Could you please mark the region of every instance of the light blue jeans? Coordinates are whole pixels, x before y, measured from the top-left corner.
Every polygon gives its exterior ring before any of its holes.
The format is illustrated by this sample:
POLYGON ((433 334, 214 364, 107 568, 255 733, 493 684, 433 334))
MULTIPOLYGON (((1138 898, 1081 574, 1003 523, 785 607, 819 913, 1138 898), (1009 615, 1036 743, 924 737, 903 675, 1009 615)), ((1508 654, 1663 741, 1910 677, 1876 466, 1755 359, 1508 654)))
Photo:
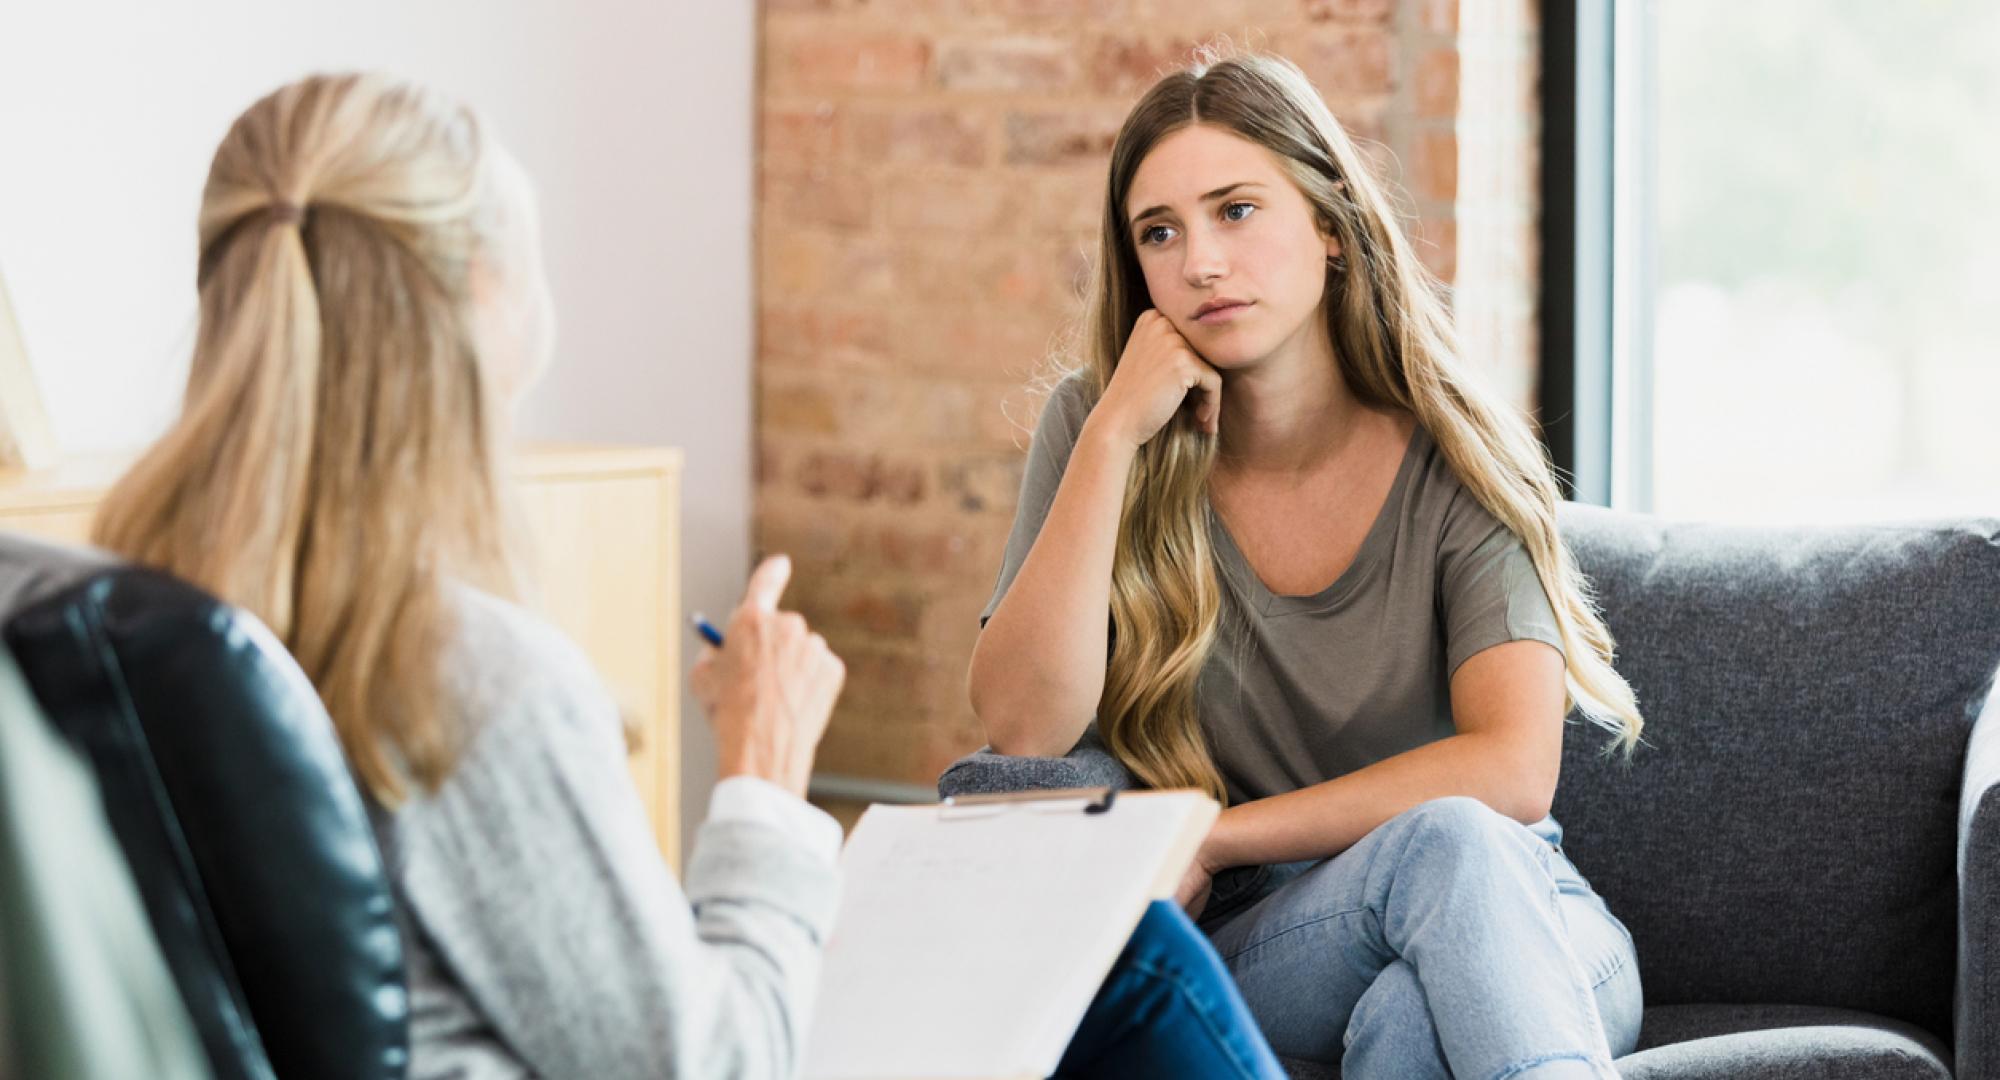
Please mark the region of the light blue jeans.
POLYGON ((1642 1015, 1642 994, 1633 939, 1555 844, 1471 797, 1428 801, 1384 823, 1346 851, 1327 860, 1224 873, 1201 920, 1279 1057, 1339 1067, 1343 1079, 1456 1077, 1460 1080, 1617 1080, 1611 1061, 1636 1047, 1642 1015))

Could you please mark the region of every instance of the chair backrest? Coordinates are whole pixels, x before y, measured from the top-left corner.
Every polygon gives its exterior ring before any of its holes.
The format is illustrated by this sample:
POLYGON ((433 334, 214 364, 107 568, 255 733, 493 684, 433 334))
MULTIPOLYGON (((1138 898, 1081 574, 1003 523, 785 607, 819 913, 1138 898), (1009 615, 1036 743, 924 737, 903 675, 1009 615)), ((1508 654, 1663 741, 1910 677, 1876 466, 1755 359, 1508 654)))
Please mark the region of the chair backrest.
POLYGON ((152 933, 128 867, 107 825, 93 774, 71 746, 50 727, 7 650, 0 646, 0 1076, 117 1080, 140 1076, 162 1080, 206 1080, 207 1062, 152 933))
POLYGON ((1617 667, 1635 688, 1647 726, 1632 764, 1599 757, 1608 733, 1578 720, 1568 729, 1554 814, 1564 827, 1564 849, 1635 936, 1649 1004, 1757 1002, 1844 1006, 1910 1021, 1950 1041, 1957 912, 1956 825, 1967 739, 2000 665, 2000 520, 1796 529, 1756 529, 1680 523, 1568 504, 1560 515, 1564 536, 1592 582, 1618 649, 1617 667))
POLYGON ((408 996, 391 895, 362 801, 316 691, 281 646, 257 620, 169 577, 128 567, 98 572, 15 613, 5 626, 5 640, 51 724, 84 754, 96 774, 107 818, 139 886, 153 929, 217 1078, 401 1078, 408 1063, 408 996))

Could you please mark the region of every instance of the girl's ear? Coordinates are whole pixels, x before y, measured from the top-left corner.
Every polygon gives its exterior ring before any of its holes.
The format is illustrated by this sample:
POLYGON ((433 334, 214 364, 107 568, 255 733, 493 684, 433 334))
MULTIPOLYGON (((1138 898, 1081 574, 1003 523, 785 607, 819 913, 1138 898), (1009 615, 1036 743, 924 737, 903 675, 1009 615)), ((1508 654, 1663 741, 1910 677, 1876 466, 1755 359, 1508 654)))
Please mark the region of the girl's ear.
POLYGON ((1342 254, 1342 248, 1338 237, 1333 235, 1328 235, 1326 242, 1328 259, 1332 260, 1340 258, 1342 254))

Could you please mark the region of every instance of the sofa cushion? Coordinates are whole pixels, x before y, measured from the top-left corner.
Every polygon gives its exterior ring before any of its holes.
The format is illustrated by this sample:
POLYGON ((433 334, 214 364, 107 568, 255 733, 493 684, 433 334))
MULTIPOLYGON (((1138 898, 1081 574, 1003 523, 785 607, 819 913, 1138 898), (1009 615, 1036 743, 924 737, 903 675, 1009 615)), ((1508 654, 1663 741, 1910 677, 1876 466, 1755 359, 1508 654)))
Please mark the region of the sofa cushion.
POLYGON ((937 786, 941 798, 1038 790, 1108 787, 1121 790, 1136 786, 1131 773, 1109 753, 1094 727, 1089 727, 1074 748, 1064 757, 1019 757, 996 754, 987 746, 952 763, 940 776, 937 786))
POLYGON ((1635 936, 1649 1005, 1777 1001, 1849 1008, 1900 1020, 1949 1039, 1956 935, 1956 817, 1968 735, 2000 665, 2000 520, 1780 530, 1680 524, 1572 504, 1562 507, 1562 532, 1596 589, 1618 648, 1617 666, 1634 687, 1647 722, 1646 741, 1630 766, 1597 755, 1608 735, 1591 724, 1571 723, 1554 812, 1565 828, 1564 849, 1635 936))
POLYGON ((1787 1080, 1798 1077, 1832 1080, 1951 1080, 1953 1067, 1950 1049, 1932 1035, 1912 1025, 1849 1010, 1781 1005, 1685 1005, 1647 1008, 1637 1050, 1615 1062, 1624 1080, 1787 1080))

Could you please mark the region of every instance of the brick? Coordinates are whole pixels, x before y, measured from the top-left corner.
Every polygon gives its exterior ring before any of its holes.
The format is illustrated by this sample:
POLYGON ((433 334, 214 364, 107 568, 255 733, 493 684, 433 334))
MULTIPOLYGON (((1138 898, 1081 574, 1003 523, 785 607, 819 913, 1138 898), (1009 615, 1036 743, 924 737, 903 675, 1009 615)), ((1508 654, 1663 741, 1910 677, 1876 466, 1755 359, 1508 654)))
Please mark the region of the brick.
POLYGON ((886 378, 850 379, 841 389, 839 433, 848 444, 871 446, 932 445, 950 440, 969 423, 969 411, 962 389, 946 384, 941 385, 886 378))
POLYGON ((1459 0, 1414 0, 1417 25, 1426 32, 1437 34, 1457 34, 1459 27, 1459 0))
POLYGON ((871 233, 834 232, 782 226, 766 228, 760 237, 760 283, 766 294, 802 298, 830 297, 848 299, 888 296, 895 292, 895 257, 884 242, 871 233))
POLYGON ((1187 37, 1146 37, 1121 34, 1097 38, 1089 47, 1087 66, 1092 89, 1100 94, 1137 98, 1167 74, 1188 65, 1199 42, 1187 37))
POLYGON ((1448 284, 1454 281, 1456 276, 1457 234, 1456 223, 1452 218, 1439 216, 1426 218, 1410 229, 1410 238, 1420 259, 1439 279, 1448 284))
POLYGON ((759 487, 777 484, 785 472, 785 450, 764 436, 761 430, 754 442, 752 469, 754 481, 759 487))
POLYGON ((1329 107, 1340 125, 1353 140, 1385 143, 1390 136, 1386 115, 1388 99, 1380 96, 1330 100, 1329 107))
POLYGON ((832 512, 823 504, 807 500, 776 495, 758 498, 754 514, 753 543, 758 551, 766 553, 788 553, 794 558, 798 576, 843 572, 850 569, 847 552, 851 526, 842 516, 832 512))
POLYGON ((989 137, 987 121, 970 109, 945 108, 914 110, 875 110, 857 112, 848 118, 845 156, 851 169, 916 164, 938 164, 971 167, 981 166, 989 161, 989 137))
POLYGON ((1025 460, 1016 456, 968 456, 942 463, 939 468, 938 495, 949 505, 968 513, 1011 512, 1018 496, 1025 460))
POLYGON ((1420 131, 1414 139, 1412 188, 1420 197, 1447 200, 1455 198, 1457 193, 1458 146, 1455 133, 1449 129, 1420 131))
POLYGON ((1389 93, 1393 88, 1391 36, 1382 30, 1331 26, 1311 28, 1289 39, 1284 50, 1321 92, 1330 98, 1389 93))
POLYGON ((821 169, 808 173, 799 173, 767 170, 762 177, 761 201, 769 216, 781 223, 845 229, 861 229, 872 221, 872 194, 865 178, 845 170, 821 169))
POLYGON ((1402 163, 1384 140, 1364 140, 1356 139, 1355 145, 1370 176, 1383 186, 1392 203, 1399 203, 1406 198, 1400 188, 1409 181, 1402 171, 1402 163))
POLYGON ((898 173, 884 177, 880 184, 887 228, 900 232, 989 234, 997 230, 1016 228, 1024 209, 1017 184, 989 169, 981 172, 954 172, 947 175, 898 173))
POLYGON ((1053 314, 1046 320, 1018 319, 987 321, 966 317, 966 312, 954 310, 923 313, 900 326, 894 356, 905 367, 933 374, 956 374, 990 380, 1021 379, 1045 365, 1064 318, 1053 314))
POLYGON ((848 705, 845 701, 838 707, 816 757, 815 768, 817 772, 932 785, 943 767, 934 768, 938 755, 929 736, 920 730, 879 730, 885 711, 848 705))
POLYGON ((1143 18, 1132 20, 1131 25, 1155 25, 1168 24, 1187 27, 1210 39, 1227 38, 1222 43, 1244 48, 1262 48, 1258 34, 1266 29, 1297 23, 1302 16, 1303 0, 1200 0, 1151 0, 1143 18))
POLYGON ((1042 397, 1028 387, 1016 383, 1005 386, 1004 391, 994 392, 983 398, 973 418, 979 427, 979 442, 984 446, 1009 448, 1024 454, 1030 445, 1042 404, 1042 397))
POLYGON ((906 724, 917 711, 909 708, 912 688, 923 685, 938 674, 936 663, 925 658, 922 654, 882 647, 874 637, 867 637, 864 645, 839 647, 837 651, 847 668, 847 687, 855 704, 880 703, 885 714, 903 716, 906 724))
POLYGON ((1306 5, 1305 16, 1309 21, 1318 22, 1339 21, 1343 22, 1388 23, 1395 11, 1395 0, 1310 0, 1306 5))
POLYGON ((816 367, 878 367, 884 365, 891 349, 887 319, 880 308, 847 309, 829 305, 766 306, 759 314, 760 354, 765 360, 816 367))
POLYGON ((1105 210, 1108 163, 1092 171, 1069 171, 1037 175, 1027 184, 1033 198, 1023 216, 1034 229, 1065 235, 1094 255, 1105 210))
POLYGON ((1065 89, 1077 79, 1077 63, 1072 46, 1061 38, 1011 36, 940 43, 937 56, 937 82, 943 89, 955 92, 977 92, 1044 93, 1065 89))
POLYGON ((758 237, 758 277, 760 289, 767 295, 801 296, 817 294, 832 275, 832 265, 837 250, 835 242, 826 233, 792 226, 762 228, 758 237))
POLYGON ((1067 301, 1068 276, 1073 267, 1059 246, 1031 236, 1026 243, 988 237, 961 247, 948 247, 925 240, 907 241, 899 252, 899 265, 904 269, 900 296, 981 311, 992 320, 1024 318, 1052 321, 1067 301))
POLYGON ((984 563, 984 547, 962 523, 944 527, 918 525, 889 521, 868 526, 856 538, 857 554, 886 568, 936 577, 961 576, 973 571, 984 563))
POLYGON ((826 388, 797 380, 777 378, 768 371, 759 374, 756 419, 761 429, 788 434, 834 434, 838 428, 834 400, 826 388))
POLYGON ((840 111, 830 103, 822 102, 809 106, 765 107, 762 112, 759 144, 760 160, 763 165, 804 173, 831 164, 837 152, 840 129, 840 111))
POLYGON ((989 599, 993 581, 987 580, 975 583, 984 587, 953 590, 935 595, 926 609, 923 630, 924 639, 928 644, 957 640, 963 646, 942 650, 946 656, 962 656, 966 658, 958 663, 969 663, 971 649, 979 631, 979 617, 989 599))
POLYGON ((978 12, 998 16, 1011 21, 1022 21, 1055 19, 1065 21, 1096 21, 1134 14, 1135 0, 971 0, 970 6, 978 12))
POLYGON ((813 448, 796 454, 796 464, 788 469, 791 486, 807 496, 859 502, 877 501, 894 505, 911 505, 923 500, 930 485, 928 468, 920 461, 890 458, 878 453, 813 448))
POLYGON ((927 80, 931 59, 931 44, 923 38, 893 33, 834 33, 816 25, 807 30, 791 26, 781 33, 776 25, 767 24, 765 39, 765 87, 779 92, 917 90, 927 80))
POLYGON ((892 575, 904 579, 990 579, 998 564, 999 545, 1004 542, 1004 531, 982 523, 969 523, 962 515, 880 509, 868 506, 840 507, 809 499, 777 495, 759 500, 755 527, 760 549, 792 551, 800 560, 801 572, 859 575, 892 575))
POLYGON ((841 623, 872 634, 894 637, 915 638, 922 623, 923 605, 921 597, 909 591, 863 587, 856 589, 842 600, 834 615, 841 623))
POLYGON ((1101 168, 1106 164, 1124 115, 1123 110, 1077 108, 1050 112, 1010 112, 1005 119, 1005 162, 1010 165, 1031 166, 1087 166, 1101 168))
POLYGON ((1456 114, 1458 105, 1460 61, 1457 49, 1452 47, 1440 47, 1427 50, 1418 60, 1414 83, 1414 96, 1418 116, 1428 118, 1449 118, 1456 114))

